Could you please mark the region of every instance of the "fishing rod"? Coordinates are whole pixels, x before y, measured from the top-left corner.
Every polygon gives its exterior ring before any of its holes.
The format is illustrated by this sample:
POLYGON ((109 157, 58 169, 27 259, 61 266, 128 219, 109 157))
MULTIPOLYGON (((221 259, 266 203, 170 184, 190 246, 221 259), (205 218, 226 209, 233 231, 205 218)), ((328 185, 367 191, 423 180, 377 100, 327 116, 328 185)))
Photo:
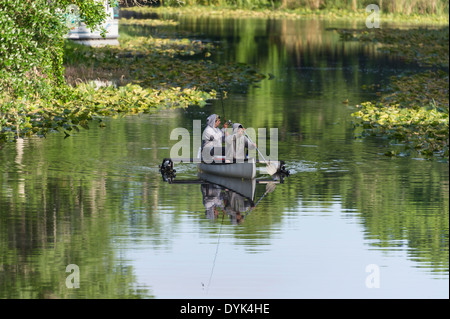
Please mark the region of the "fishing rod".
MULTIPOLYGON (((221 83, 219 76, 217 68, 216 70, 216 76, 218 81, 219 89, 219 93, 221 102, 222 110, 225 122, 227 120, 224 108, 223 97, 223 92, 224 92, 221 88, 220 82, 221 83)), ((231 120, 228 120, 228 125, 231 125, 231 120)))
MULTIPOLYGON (((206 287, 206 292, 207 294, 211 283, 212 278, 215 267, 217 257, 218 253, 219 246, 221 235, 223 223, 225 215, 225 211, 223 209, 222 212, 222 219, 221 224, 219 229, 219 233, 216 247, 216 251, 215 254, 211 271, 208 283, 206 287)), ((204 287, 203 283, 202 284, 204 287)))

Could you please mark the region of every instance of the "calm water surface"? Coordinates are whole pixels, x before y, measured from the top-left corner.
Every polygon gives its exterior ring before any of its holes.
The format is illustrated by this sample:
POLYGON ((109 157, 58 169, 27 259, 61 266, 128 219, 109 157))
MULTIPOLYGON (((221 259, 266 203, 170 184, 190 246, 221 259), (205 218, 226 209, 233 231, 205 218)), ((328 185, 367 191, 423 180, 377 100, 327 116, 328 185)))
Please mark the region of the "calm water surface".
MULTIPOLYGON (((306 21, 191 19, 184 18, 178 29, 192 31, 211 41, 220 41, 221 50, 213 55, 212 59, 251 63, 270 76, 252 87, 235 89, 224 102, 225 116, 251 127, 277 127, 279 131, 279 158, 285 160, 292 174, 268 194, 266 183, 248 187, 254 204, 229 188, 196 183, 167 184, 159 175, 158 166, 175 142, 168 139, 173 128, 185 127, 191 131, 194 119, 205 120, 210 113, 223 113, 220 101, 216 101, 203 108, 193 107, 186 110, 168 110, 157 114, 107 119, 105 129, 95 125, 66 139, 60 134, 51 134, 46 139, 32 138, 3 146, 0 152, 0 298, 448 298, 449 163, 425 161, 413 153, 400 159, 383 156, 390 142, 381 138, 358 139, 350 116, 358 102, 374 98, 377 90, 362 90, 363 85, 386 83, 388 76, 415 69, 368 46, 340 42, 337 34, 326 29, 341 25, 323 21, 306 21), (69 263, 79 265, 80 288, 66 288, 66 267, 69 263), (220 210, 214 218, 213 205, 220 210)), ((198 180, 196 165, 177 165, 177 181, 198 180)))

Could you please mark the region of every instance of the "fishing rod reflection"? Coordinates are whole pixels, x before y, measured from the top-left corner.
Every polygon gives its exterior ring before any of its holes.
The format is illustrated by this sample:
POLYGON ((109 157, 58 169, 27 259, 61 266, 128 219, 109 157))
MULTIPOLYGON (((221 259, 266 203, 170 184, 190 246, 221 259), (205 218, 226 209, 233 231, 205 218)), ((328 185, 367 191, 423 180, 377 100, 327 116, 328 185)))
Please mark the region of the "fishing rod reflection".
POLYGON ((163 180, 171 184, 199 184, 203 200, 203 204, 205 208, 205 217, 211 220, 222 219, 228 217, 231 223, 236 225, 242 223, 247 215, 255 209, 260 201, 268 194, 274 191, 277 184, 283 183, 285 176, 281 175, 274 175, 269 180, 257 179, 242 179, 220 176, 202 172, 198 172, 198 179, 188 180, 177 180, 174 178, 168 178, 163 175, 163 180), (255 192, 257 184, 265 184, 265 193, 255 201, 255 192))

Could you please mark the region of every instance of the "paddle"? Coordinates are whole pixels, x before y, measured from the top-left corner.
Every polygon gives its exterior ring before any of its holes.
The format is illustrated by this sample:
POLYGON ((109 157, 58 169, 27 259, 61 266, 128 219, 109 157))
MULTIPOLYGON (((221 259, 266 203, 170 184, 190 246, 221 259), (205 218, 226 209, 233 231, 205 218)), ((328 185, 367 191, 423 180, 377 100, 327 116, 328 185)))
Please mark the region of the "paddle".
POLYGON ((260 197, 253 207, 248 211, 244 217, 245 219, 250 212, 254 210, 259 203, 268 193, 272 193, 275 189, 276 187, 276 183, 271 181, 269 181, 266 185, 266 189, 264 194, 260 197))
POLYGON ((273 182, 268 182, 266 185, 266 190, 262 197, 257 201, 254 207, 258 206, 257 205, 262 199, 263 198, 269 193, 271 193, 275 190, 276 186, 277 185, 273 182))
MULTIPOLYGON (((276 165, 266 161, 264 157, 260 151, 259 150, 257 146, 256 148, 258 152, 262 158, 266 163, 267 169, 267 171, 269 175, 273 175, 277 173, 277 169, 278 170, 276 165)), ((245 137, 246 136, 252 144, 255 144, 248 135, 244 130, 245 137)))

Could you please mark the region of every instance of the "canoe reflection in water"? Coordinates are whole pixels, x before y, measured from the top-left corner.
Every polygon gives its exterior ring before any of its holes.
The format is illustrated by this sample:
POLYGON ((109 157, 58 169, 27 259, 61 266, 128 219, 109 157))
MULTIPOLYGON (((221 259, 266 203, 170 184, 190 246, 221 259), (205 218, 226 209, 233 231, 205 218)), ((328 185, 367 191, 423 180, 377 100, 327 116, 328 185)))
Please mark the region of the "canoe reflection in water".
POLYGON ((229 217, 232 224, 239 224, 244 220, 246 213, 250 212, 255 206, 254 199, 256 180, 244 180, 233 178, 227 178, 204 174, 199 174, 199 177, 206 182, 201 184, 201 190, 203 197, 203 204, 205 207, 205 216, 209 219, 216 219, 222 214, 229 217))
POLYGON ((277 184, 284 182, 284 176, 272 176, 271 180, 249 179, 242 179, 199 172, 198 175, 199 178, 194 180, 177 180, 174 178, 166 178, 163 174, 163 180, 173 184, 200 184, 206 218, 213 220, 220 218, 229 217, 232 224, 238 224, 242 223, 247 215, 254 210, 260 201, 269 193, 273 192, 277 184), (255 190, 257 184, 266 184, 265 193, 255 202, 255 190))

